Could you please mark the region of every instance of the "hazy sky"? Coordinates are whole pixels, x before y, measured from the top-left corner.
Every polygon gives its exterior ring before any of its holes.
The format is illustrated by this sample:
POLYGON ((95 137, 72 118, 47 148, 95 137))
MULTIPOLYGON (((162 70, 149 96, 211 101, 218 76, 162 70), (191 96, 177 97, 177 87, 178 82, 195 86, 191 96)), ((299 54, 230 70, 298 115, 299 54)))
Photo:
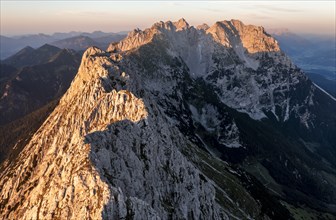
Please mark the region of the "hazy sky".
POLYGON ((47 33, 75 31, 90 31, 100 30, 108 32, 115 32, 127 30, 131 30, 138 27, 142 29, 150 26, 157 21, 176 20, 183 17, 192 25, 197 25, 203 23, 211 25, 216 21, 227 20, 234 18, 241 20, 246 24, 250 24, 261 25, 267 28, 287 28, 294 32, 302 32, 328 34, 335 34, 335 1, 219 1, 213 1, 209 2, 201 1, 163 1, 159 2, 149 1, 57 1, 20 1, 0 0, 1 7, 0 20, 1 26, 0 35, 9 35, 39 33, 47 33))

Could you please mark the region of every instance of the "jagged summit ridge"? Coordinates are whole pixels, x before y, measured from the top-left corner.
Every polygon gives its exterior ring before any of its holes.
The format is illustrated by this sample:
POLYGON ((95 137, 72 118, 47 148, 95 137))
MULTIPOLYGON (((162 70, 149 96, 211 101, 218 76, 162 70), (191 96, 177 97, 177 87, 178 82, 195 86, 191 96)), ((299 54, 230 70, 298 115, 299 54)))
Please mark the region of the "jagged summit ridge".
MULTIPOLYGON (((93 46, 85 52, 78 73, 57 107, 44 123, 21 153, 16 162, 6 167, 0 179, 1 193, 1 217, 9 219, 51 219, 55 218, 70 219, 98 219, 127 218, 131 213, 139 218, 148 217, 167 219, 169 215, 166 203, 160 202, 170 198, 172 193, 177 197, 172 204, 176 210, 172 214, 178 218, 186 218, 191 215, 195 218, 210 216, 227 219, 231 213, 222 209, 215 200, 215 187, 203 178, 199 170, 183 156, 178 147, 187 141, 176 128, 169 126, 169 122, 162 114, 150 96, 146 96, 147 104, 133 92, 139 93, 136 79, 130 80, 129 75, 122 68, 122 60, 117 63, 105 52, 93 46), (176 183, 177 173, 180 177, 176 183)), ((245 213, 238 211, 244 217, 245 213)))
MULTIPOLYGON (((8 211, 1 213, 3 218, 51 219, 57 216, 61 218, 87 218, 100 219, 105 205, 111 198, 110 189, 101 179, 91 164, 89 157, 90 147, 84 137, 95 131, 105 129, 107 125, 125 119, 136 122, 147 117, 147 113, 142 100, 137 98, 131 93, 125 90, 107 92, 101 78, 108 77, 113 66, 109 58, 103 55, 103 51, 97 48, 89 48, 84 55, 80 69, 70 88, 63 97, 58 106, 45 122, 19 156, 19 161, 26 161, 22 163, 16 163, 15 169, 7 170, 14 176, 21 176, 22 178, 11 178, 7 175, 1 177, 1 199, 8 202, 6 206, 1 208, 8 211), (20 203, 20 209, 13 214, 12 209, 16 203, 20 203)), ((114 73, 118 73, 117 68, 114 73)))
POLYGON ((210 28, 208 24, 204 23, 202 24, 197 26, 197 29, 206 31, 206 30, 210 28))
POLYGON ((187 23, 184 19, 174 22, 169 21, 165 22, 161 21, 156 23, 150 28, 148 28, 143 31, 137 29, 132 32, 123 40, 118 43, 114 43, 109 46, 107 52, 120 51, 128 51, 153 42, 157 40, 164 39, 170 46, 177 57, 180 56, 186 61, 189 67, 196 76, 203 75, 208 72, 211 65, 213 65, 211 58, 219 44, 227 50, 232 49, 239 58, 245 62, 247 66, 255 70, 259 67, 259 63, 255 58, 263 54, 272 52, 279 53, 280 49, 276 40, 266 33, 263 27, 259 27, 251 25, 245 25, 240 21, 236 20, 217 22, 211 27, 204 25, 201 27, 195 28, 187 23))
POLYGON ((16 161, 6 166, 0 178, 1 217, 9 219, 54 219, 120 219, 124 218, 183 219, 244 219, 269 218, 262 213, 259 201, 253 198, 238 179, 239 174, 217 158, 225 155, 220 150, 236 150, 244 152, 247 146, 246 133, 255 135, 242 126, 242 119, 248 120, 253 127, 255 119, 271 118, 280 123, 294 118, 308 126, 313 126, 314 115, 308 108, 316 104, 316 89, 276 46, 262 28, 248 27, 237 21, 218 22, 210 28, 196 29, 181 20, 177 22, 159 22, 144 31, 138 30, 131 32, 125 40, 110 46, 107 52, 94 47, 90 48, 84 53, 78 73, 57 107, 23 150, 16 161), (270 43, 255 42, 254 35, 263 37, 270 43), (295 91, 303 92, 305 98, 297 97, 295 91), (248 31, 253 31, 251 42, 245 40, 250 38, 248 31))
MULTIPOLYGON (((196 28, 200 30, 205 30, 212 35, 214 39, 225 46, 233 47, 240 39, 243 45, 249 53, 279 51, 280 49, 275 39, 266 33, 263 27, 260 27, 252 25, 245 25, 239 20, 228 21, 217 22, 212 26, 210 27, 206 24, 200 25, 196 28), (220 35, 217 33, 219 32, 223 33, 220 35)), ((175 22, 168 21, 166 22, 161 21, 156 23, 150 28, 144 30, 136 29, 128 34, 127 38, 121 41, 117 46, 119 50, 124 51, 132 49, 148 43, 152 41, 155 35, 164 33, 168 31, 176 32, 177 31, 195 29, 194 27, 189 25, 186 20, 183 18, 175 22)), ((116 44, 110 46, 107 50, 108 51, 115 49, 116 44)))
POLYGON ((189 25, 187 21, 183 18, 182 18, 176 22, 173 23, 177 30, 185 29, 189 28, 189 25))
MULTIPOLYGON (((160 45, 164 47, 168 54, 177 58, 181 57, 188 67, 193 78, 201 77, 209 80, 213 74, 220 69, 224 68, 233 72, 246 72, 243 74, 236 74, 237 77, 241 78, 243 85, 249 82, 246 86, 238 87, 233 90, 226 84, 234 82, 230 76, 226 76, 221 79, 217 79, 218 86, 221 90, 223 101, 228 105, 242 112, 246 112, 255 119, 260 119, 265 117, 264 110, 275 112, 273 92, 259 85, 261 83, 255 82, 256 77, 250 74, 245 75, 247 72, 242 69, 249 68, 256 72, 266 56, 270 57, 276 64, 284 64, 287 69, 294 69, 295 67, 287 56, 282 53, 275 39, 266 33, 263 28, 251 25, 244 25, 241 21, 235 20, 217 22, 209 28, 197 29, 189 25, 182 19, 177 22, 168 21, 155 23, 152 27, 144 30, 145 31, 137 30, 129 34, 127 38, 118 43, 111 44, 107 51, 111 52, 126 53, 140 48, 147 45, 151 46, 160 45), (242 97, 235 99, 232 97, 242 97), (184 28, 178 28, 179 25, 184 28)), ((286 109, 287 101, 281 100, 281 106, 286 109)), ((262 76, 265 81, 271 76, 262 76)), ((284 80, 281 84, 288 84, 284 80)), ((148 54, 149 57, 156 55, 148 54)))
POLYGON ((241 42, 242 46, 246 49, 248 53, 252 54, 260 52, 270 52, 275 51, 273 52, 280 51, 279 45, 276 40, 266 33, 263 27, 251 25, 244 25, 241 21, 237 20, 227 21, 217 22, 211 27, 206 32, 212 34, 215 39, 223 44, 223 45, 233 47, 241 42))

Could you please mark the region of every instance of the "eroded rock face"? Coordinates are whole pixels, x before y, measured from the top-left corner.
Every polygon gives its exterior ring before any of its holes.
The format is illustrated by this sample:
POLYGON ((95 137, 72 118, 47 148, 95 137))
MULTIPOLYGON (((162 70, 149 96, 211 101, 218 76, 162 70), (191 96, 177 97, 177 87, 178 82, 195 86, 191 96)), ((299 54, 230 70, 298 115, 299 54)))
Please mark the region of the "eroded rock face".
POLYGON ((105 204, 114 199, 107 184, 102 181, 100 175, 93 166, 89 158, 90 146, 83 138, 88 134, 103 128, 112 123, 123 120, 128 120, 136 122, 146 118, 147 112, 142 100, 125 90, 107 92, 104 88, 102 77, 109 77, 109 68, 113 68, 112 64, 107 57, 102 56, 103 52, 96 48, 90 48, 83 56, 82 65, 71 87, 62 99, 59 105, 35 135, 20 155, 19 161, 23 163, 18 163, 8 171, 7 176, 2 176, 0 185, 2 189, 2 201, 7 201, 6 207, 2 207, 2 217, 12 219, 22 218, 29 219, 52 219, 58 217, 63 219, 70 218, 82 219, 87 218, 100 219, 105 204))
POLYGON ((200 146, 212 152, 207 142, 231 150, 245 148, 239 125, 231 115, 232 110, 246 113, 253 119, 266 118, 265 112, 273 113, 277 121, 286 121, 291 116, 302 116, 309 121, 309 114, 303 115, 295 109, 305 105, 301 99, 290 95, 299 85, 308 81, 304 76, 279 49, 276 42, 265 33, 262 28, 244 25, 239 21, 219 22, 210 28, 206 26, 195 29, 182 19, 177 22, 159 22, 144 31, 136 30, 130 33, 127 38, 116 44, 111 44, 107 52, 91 47, 85 52, 77 75, 58 106, 24 149, 17 160, 5 167, 0 177, 1 217, 11 219, 118 219, 123 218, 148 219, 223 219, 238 218, 243 219, 268 218, 261 211, 260 204, 252 198, 236 177, 223 171, 228 168, 224 162, 213 163, 217 157, 198 152, 200 146))
MULTIPOLYGON (((137 219, 148 218, 158 219, 177 218, 203 218, 210 217, 215 219, 226 218, 232 215, 231 211, 225 211, 215 200, 215 188, 192 163, 180 152, 179 147, 188 144, 188 140, 165 118, 150 97, 145 96, 146 104, 128 89, 140 86, 128 74, 120 70, 108 54, 97 48, 89 48, 84 54, 79 71, 70 88, 61 100, 59 105, 33 137, 20 155, 16 163, 6 167, 1 176, 1 217, 7 219, 105 219, 133 217, 137 219)), ((239 215, 248 215, 238 210, 239 215)))
POLYGON ((276 52, 280 51, 279 45, 275 39, 265 32, 264 28, 259 26, 249 25, 244 25, 241 21, 237 20, 233 20, 227 21, 218 22, 209 29, 208 28, 207 32, 213 35, 215 39, 224 44, 228 46, 232 46, 233 47, 238 45, 236 41, 240 41, 247 52, 251 54, 265 52, 276 52))
POLYGON ((197 29, 190 25, 182 19, 176 22, 159 22, 144 31, 138 30, 130 33, 125 39, 118 43, 110 45, 109 51, 128 53, 140 47, 152 47, 157 49, 146 56, 151 57, 147 60, 157 59, 164 54, 182 59, 188 67, 192 78, 203 78, 215 87, 224 103, 233 108, 246 113, 254 119, 266 118, 265 112, 271 112, 279 120, 287 121, 290 113, 294 111, 294 106, 290 104, 288 94, 304 76, 290 60, 286 55, 282 53, 276 40, 266 33, 263 27, 245 25, 240 21, 236 20, 217 22, 210 28, 204 25, 197 29))

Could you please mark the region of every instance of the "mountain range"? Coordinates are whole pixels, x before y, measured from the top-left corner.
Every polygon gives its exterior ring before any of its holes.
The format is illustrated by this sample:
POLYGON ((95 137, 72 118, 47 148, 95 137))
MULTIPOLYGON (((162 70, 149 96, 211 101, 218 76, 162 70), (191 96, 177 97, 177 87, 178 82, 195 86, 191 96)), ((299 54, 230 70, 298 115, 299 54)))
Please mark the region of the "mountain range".
MULTIPOLYGON (((19 151, 13 147, 11 156, 2 163, 0 169, 0 216, 5 219, 149 219, 296 219, 307 218, 334 219, 336 214, 336 114, 336 99, 314 84, 301 69, 296 66, 281 48, 276 40, 261 27, 243 24, 240 20, 221 21, 211 25, 190 26, 184 19, 174 22, 159 22, 144 30, 137 29, 129 33, 126 38, 110 44, 106 51, 93 46, 85 51, 76 75, 61 99, 40 111, 46 120, 31 128, 34 132, 31 136, 24 134, 27 140, 20 143, 19 151)), ((37 69, 52 69, 52 63, 71 60, 70 58, 60 59, 55 55, 31 68, 22 67, 25 63, 19 58, 2 63, 11 72, 18 68, 11 88, 26 76, 44 76, 37 69)), ((33 85, 37 90, 36 95, 55 87, 55 78, 40 91, 40 85, 33 85)), ((76 58, 75 51, 61 50, 59 53, 76 58)), ((58 77, 64 77, 73 70, 64 69, 58 77)), ((50 97, 54 100, 58 90, 51 89, 50 97)), ((35 54, 34 49, 26 48, 24 52, 35 54)), ((25 120, 33 122, 37 117, 33 115, 25 120)))
MULTIPOLYGON (((312 81, 329 93, 335 97, 336 95, 336 85, 335 70, 336 55, 335 40, 333 36, 326 36, 310 34, 296 34, 286 29, 268 29, 268 32, 271 33, 280 44, 283 51, 286 52, 296 65, 303 69, 312 81)), ((90 46, 96 46, 100 48, 106 48, 109 43, 118 41, 124 38, 129 31, 125 31, 116 33, 108 33, 100 31, 96 31, 91 33, 74 31, 66 33, 55 33, 51 35, 43 34, 27 35, 8 37, 0 36, 0 44, 1 48, 0 53, 0 59, 6 59, 25 47, 31 47, 36 48, 41 46, 44 44, 49 44, 60 48, 71 49, 78 51, 83 52, 90 46)))
POLYGON ((334 36, 312 35, 304 34, 306 35, 299 35, 292 32, 287 29, 272 29, 268 31, 275 37, 275 38, 279 43, 283 51, 290 56, 294 63, 304 70, 310 79, 329 93, 336 97, 336 50, 336 40, 334 36))
POLYGON ((74 49, 79 49, 83 50, 87 49, 87 43, 93 43, 88 46, 105 46, 109 43, 113 41, 118 41, 125 37, 125 32, 115 33, 109 33, 97 31, 91 33, 81 32, 77 32, 73 31, 68 33, 55 33, 51 35, 42 34, 38 34, 18 36, 8 37, 0 35, 0 59, 5 59, 16 53, 23 48, 28 46, 34 48, 40 47, 45 44, 49 44, 57 46, 61 48, 74 49))
POLYGON ((81 55, 74 51, 67 49, 62 49, 46 44, 37 49, 27 47, 23 49, 15 55, 3 61, 0 65, 1 78, 0 87, 1 91, 0 106, 0 124, 5 124, 21 117, 41 107, 51 101, 62 96, 68 88, 75 75, 79 65, 81 55))

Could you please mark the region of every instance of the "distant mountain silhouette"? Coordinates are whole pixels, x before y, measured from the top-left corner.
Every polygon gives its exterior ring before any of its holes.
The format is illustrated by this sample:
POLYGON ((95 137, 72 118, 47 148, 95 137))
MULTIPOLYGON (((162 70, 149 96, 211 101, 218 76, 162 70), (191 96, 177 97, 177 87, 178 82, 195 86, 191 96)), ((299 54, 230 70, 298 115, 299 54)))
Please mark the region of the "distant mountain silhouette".
POLYGON ((14 66, 18 68, 22 67, 27 66, 45 63, 46 62, 53 56, 57 54, 61 49, 57 47, 50 45, 46 44, 36 49, 36 50, 31 47, 28 46, 24 48, 17 53, 10 57, 4 60, 2 63, 14 66))
POLYGON ((90 38, 86 36, 78 36, 74 37, 68 38, 54 42, 51 44, 60 48, 67 48, 77 50, 84 50, 89 47, 92 46, 96 46, 97 43, 93 40, 90 38))
POLYGON ((115 41, 119 41, 125 37, 125 35, 112 34, 110 35, 106 35, 95 38, 93 38, 84 35, 72 37, 53 42, 51 44, 60 48, 66 48, 73 49, 78 51, 81 50, 85 50, 89 47, 92 46, 96 46, 104 49, 107 48, 110 43, 115 41))
POLYGON ((335 76, 336 68, 336 51, 335 44, 336 46, 336 41, 333 37, 314 35, 300 35, 293 33, 286 29, 282 30, 272 29, 274 30, 270 30, 271 34, 276 38, 280 45, 283 51, 287 53, 291 57, 295 64, 304 70, 312 81, 326 91, 335 97, 336 95, 336 80, 335 76))
POLYGON ((56 40, 52 37, 47 35, 41 34, 36 35, 19 36, 13 37, 0 36, 0 49, 1 47, 0 54, 0 59, 5 59, 21 50, 23 48, 27 46, 33 47, 34 48, 39 47, 47 43, 49 43, 54 41, 56 40))
MULTIPOLYGON (((2 83, 2 91, 0 95, 0 124, 5 124, 23 116, 37 109, 51 101, 61 97, 68 88, 78 68, 80 61, 80 54, 68 49, 62 49, 49 45, 45 45, 35 50, 31 50, 29 47, 5 61, 9 62, 18 67, 21 67, 15 73, 11 73, 11 77, 2 83), (28 51, 33 51, 30 53, 26 52, 28 51)), ((4 75, 8 75, 10 74, 4 71, 4 75)))
MULTIPOLYGON (((0 59, 5 59, 21 50, 23 48, 27 46, 34 48, 40 47, 45 44, 49 44, 69 38, 77 37, 82 36, 88 37, 95 41, 99 43, 103 40, 104 44, 99 46, 106 46, 107 44, 103 39, 110 38, 115 38, 117 41, 121 39, 126 36, 127 32, 126 31, 118 33, 95 31, 91 33, 85 32, 72 31, 65 33, 59 32, 51 35, 41 34, 24 35, 9 37, 0 35, 0 59)), ((109 43, 115 40, 111 40, 109 43)), ((74 49, 76 47, 70 47, 74 49)))

